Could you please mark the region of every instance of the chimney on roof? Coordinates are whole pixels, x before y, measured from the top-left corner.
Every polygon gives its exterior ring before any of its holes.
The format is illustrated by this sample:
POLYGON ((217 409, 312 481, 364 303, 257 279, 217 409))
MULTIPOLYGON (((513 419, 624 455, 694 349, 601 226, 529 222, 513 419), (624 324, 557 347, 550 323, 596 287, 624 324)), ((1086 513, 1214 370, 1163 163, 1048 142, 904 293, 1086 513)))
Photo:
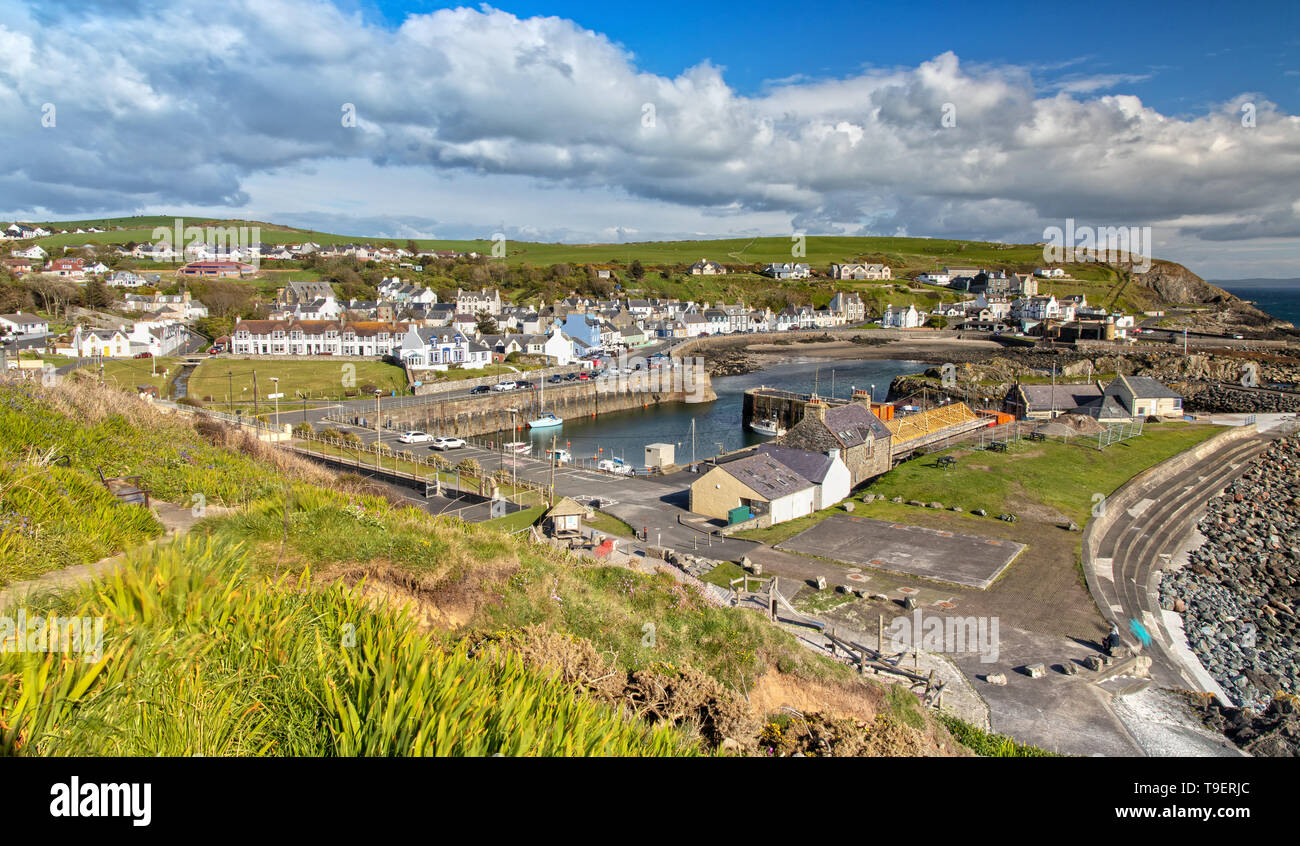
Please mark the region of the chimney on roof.
POLYGON ((811 413, 819 421, 824 422, 829 407, 827 403, 815 394, 813 394, 810 400, 806 403, 805 410, 805 415, 811 413))

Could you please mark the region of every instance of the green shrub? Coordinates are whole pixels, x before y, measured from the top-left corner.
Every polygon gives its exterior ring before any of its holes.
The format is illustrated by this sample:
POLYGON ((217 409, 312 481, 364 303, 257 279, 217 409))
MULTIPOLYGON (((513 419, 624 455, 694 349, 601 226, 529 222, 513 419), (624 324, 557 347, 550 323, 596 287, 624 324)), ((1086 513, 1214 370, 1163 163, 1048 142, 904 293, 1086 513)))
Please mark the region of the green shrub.
POLYGON ((363 595, 338 584, 324 590, 309 590, 310 575, 274 582, 249 574, 245 551, 235 544, 188 538, 133 555, 109 580, 36 610, 104 620, 102 655, 95 661, 66 660, 57 653, 0 652, 0 755, 188 756, 197 755, 389 756, 394 755, 692 755, 698 749, 682 732, 668 727, 652 728, 526 665, 518 654, 490 646, 476 651, 464 643, 444 649, 419 632, 404 613, 378 610, 363 595))

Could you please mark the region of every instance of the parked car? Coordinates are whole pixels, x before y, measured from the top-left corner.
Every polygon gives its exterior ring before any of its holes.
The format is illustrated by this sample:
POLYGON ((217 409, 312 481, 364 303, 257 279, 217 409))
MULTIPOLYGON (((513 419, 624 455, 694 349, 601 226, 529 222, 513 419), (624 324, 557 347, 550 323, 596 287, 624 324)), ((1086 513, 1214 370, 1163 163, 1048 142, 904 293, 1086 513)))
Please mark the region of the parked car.
POLYGON ((514 382, 515 389, 530 390, 536 386, 532 382, 524 380, 518 380, 514 382))
POLYGON ((424 443, 432 441, 434 437, 427 433, 413 430, 402 433, 398 439, 401 443, 413 444, 418 443, 424 443))
POLYGON ((579 373, 578 376, 578 380, 587 380, 590 378, 588 373, 584 371, 579 373))
POLYGON ((578 381, 580 377, 579 374, 571 372, 564 377, 565 381, 569 382, 578 381))
POLYGON ((564 381, 564 377, 559 374, 553 374, 548 380, 549 383, 554 384, 564 381))
POLYGON ((493 390, 501 392, 510 391, 515 389, 516 385, 513 381, 507 381, 505 382, 499 382, 492 386, 493 390))
POLYGON ((491 388, 487 386, 477 386, 472 389, 469 392, 470 395, 480 395, 490 393, 491 388))
POLYGON ((446 450, 463 448, 467 445, 465 441, 459 438, 446 436, 442 436, 433 438, 431 448, 437 450, 446 450))
POLYGON ((147 351, 133 355, 135 359, 145 359, 152 358, 152 353, 147 351))

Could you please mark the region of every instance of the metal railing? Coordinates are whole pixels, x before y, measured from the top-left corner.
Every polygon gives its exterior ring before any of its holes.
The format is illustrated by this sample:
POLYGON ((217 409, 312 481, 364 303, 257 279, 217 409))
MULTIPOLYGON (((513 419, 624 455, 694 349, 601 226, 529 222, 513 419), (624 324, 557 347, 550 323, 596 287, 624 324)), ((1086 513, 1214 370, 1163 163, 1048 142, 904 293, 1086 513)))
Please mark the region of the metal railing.
POLYGON ((482 495, 482 482, 492 482, 500 488, 510 488, 509 492, 502 491, 504 497, 521 505, 524 498, 534 494, 543 504, 550 499, 550 488, 526 479, 506 478, 506 473, 492 472, 480 464, 480 475, 466 474, 440 456, 423 456, 409 450, 396 449, 383 442, 366 442, 299 432, 290 448, 299 453, 346 465, 350 463, 360 471, 374 472, 378 474, 425 484, 425 496, 429 496, 427 485, 431 479, 458 492, 468 492, 482 495), (312 449, 311 444, 334 448, 338 452, 332 453, 324 449, 312 449), (466 487, 462 482, 472 478, 478 483, 472 488, 466 487), (402 462, 418 468, 422 471, 401 469, 402 462), (374 455, 374 461, 363 461, 362 455, 374 455), (391 466, 385 466, 385 459, 391 460, 391 466), (447 476, 455 476, 454 486, 451 480, 447 476))

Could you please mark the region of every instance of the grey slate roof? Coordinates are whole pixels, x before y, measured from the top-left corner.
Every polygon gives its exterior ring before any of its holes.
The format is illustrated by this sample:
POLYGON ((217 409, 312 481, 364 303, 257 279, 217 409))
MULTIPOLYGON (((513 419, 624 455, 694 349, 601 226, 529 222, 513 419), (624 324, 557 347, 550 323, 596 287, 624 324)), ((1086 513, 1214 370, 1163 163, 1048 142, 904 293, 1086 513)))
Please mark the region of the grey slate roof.
POLYGON ((849 449, 863 444, 870 438, 889 440, 892 436, 888 429, 865 404, 851 403, 846 405, 829 408, 826 412, 825 420, 819 420, 812 412, 807 412, 802 420, 777 441, 781 445, 820 453, 832 449, 849 449))
POLYGON ((749 457, 721 464, 719 467, 769 501, 780 499, 793 493, 812 487, 813 483, 774 458, 770 455, 760 453, 749 457))
POLYGON ((819 484, 824 480, 834 461, 826 454, 787 447, 770 443, 760 444, 757 451, 761 454, 767 454, 808 480, 819 484))
POLYGON ((1083 384, 1029 385, 1021 385, 1020 390, 1025 399, 1028 411, 1049 411, 1053 409, 1060 411, 1068 411, 1101 397, 1104 393, 1096 384, 1083 384))
MULTIPOLYGON (((1181 395, 1171 389, 1155 378, 1134 376, 1121 377, 1128 385, 1135 395, 1141 398, 1181 398, 1181 395)), ((1111 388, 1115 387, 1115 381, 1107 389, 1107 394, 1111 393, 1111 388)))

